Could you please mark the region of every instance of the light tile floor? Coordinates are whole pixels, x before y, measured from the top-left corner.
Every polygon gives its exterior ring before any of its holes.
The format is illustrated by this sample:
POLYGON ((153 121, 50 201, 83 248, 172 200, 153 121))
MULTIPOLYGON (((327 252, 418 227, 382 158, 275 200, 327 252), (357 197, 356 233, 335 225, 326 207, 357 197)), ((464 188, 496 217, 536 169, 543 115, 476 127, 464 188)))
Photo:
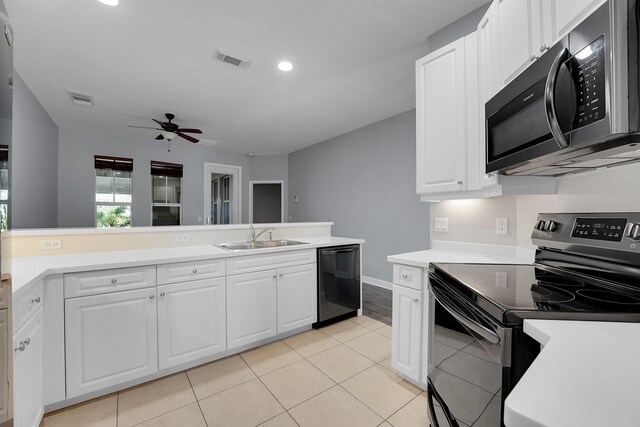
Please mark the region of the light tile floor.
POLYGON ((390 366, 391 343, 389 326, 365 315, 320 329, 307 332, 129 389, 49 414, 43 420, 43 427, 73 427, 182 426, 186 427, 225 426, 317 427, 362 426, 424 427, 429 426, 425 393, 396 374, 390 366))

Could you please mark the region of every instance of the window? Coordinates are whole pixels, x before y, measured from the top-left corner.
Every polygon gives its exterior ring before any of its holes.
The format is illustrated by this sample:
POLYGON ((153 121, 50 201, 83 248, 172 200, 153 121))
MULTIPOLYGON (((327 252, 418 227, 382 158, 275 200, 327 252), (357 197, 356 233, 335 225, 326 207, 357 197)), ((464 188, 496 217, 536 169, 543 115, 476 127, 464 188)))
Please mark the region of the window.
POLYGON ((151 165, 153 206, 152 207, 152 226, 171 225, 181 225, 181 189, 183 173, 183 165, 177 164, 152 161, 151 165))
POLYGON ((9 195, 9 188, 8 183, 9 179, 8 164, 8 145, 0 145, 0 228, 4 231, 8 229, 9 195))
POLYGON ((117 227, 131 227, 132 184, 133 159, 125 158, 102 156, 95 156, 96 182, 96 226, 100 228, 117 227))

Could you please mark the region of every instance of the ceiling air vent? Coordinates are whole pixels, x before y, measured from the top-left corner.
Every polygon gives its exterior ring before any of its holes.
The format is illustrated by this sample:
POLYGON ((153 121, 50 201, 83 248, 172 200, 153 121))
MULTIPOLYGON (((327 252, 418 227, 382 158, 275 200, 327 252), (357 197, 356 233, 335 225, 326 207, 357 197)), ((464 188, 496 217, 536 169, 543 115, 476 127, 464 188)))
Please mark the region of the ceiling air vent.
POLYGON ((243 69, 247 69, 251 65, 251 61, 247 61, 234 57, 223 52, 219 50, 215 53, 215 58, 218 60, 232 65, 243 69))
POLYGON ((69 94, 73 103, 80 105, 88 106, 92 106, 94 104, 92 95, 87 94, 78 92, 70 91, 68 91, 69 94))

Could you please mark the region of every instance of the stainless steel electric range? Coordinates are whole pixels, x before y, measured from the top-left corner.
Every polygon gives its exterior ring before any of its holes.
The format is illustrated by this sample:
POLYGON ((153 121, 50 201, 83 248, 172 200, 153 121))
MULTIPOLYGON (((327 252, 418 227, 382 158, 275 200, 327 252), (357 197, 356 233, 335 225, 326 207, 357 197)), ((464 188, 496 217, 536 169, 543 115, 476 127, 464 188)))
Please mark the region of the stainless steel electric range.
POLYGON ((432 263, 429 269, 428 342, 428 403, 433 426, 503 427, 503 412, 505 399, 540 351, 540 345, 523 332, 523 319, 584 320, 630 322, 640 322, 640 213, 590 213, 586 214, 540 214, 534 226, 532 241, 538 246, 534 265, 464 264, 432 263))

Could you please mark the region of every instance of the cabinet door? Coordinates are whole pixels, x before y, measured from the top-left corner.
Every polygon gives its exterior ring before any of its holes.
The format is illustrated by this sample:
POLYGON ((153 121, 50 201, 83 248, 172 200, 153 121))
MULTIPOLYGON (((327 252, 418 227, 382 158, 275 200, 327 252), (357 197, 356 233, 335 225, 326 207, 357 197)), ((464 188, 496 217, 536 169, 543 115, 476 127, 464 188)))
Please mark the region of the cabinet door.
POLYGON ((502 88, 501 79, 502 73, 500 63, 500 41, 498 37, 498 30, 495 15, 495 10, 496 4, 492 3, 480 22, 477 29, 478 45, 478 54, 479 94, 482 107, 482 116, 484 116, 484 103, 494 96, 502 88))
POLYGON ((314 323, 317 319, 317 269, 316 264, 303 265, 278 269, 277 290, 278 333, 281 333, 314 323))
MULTIPOLYGON (((40 423, 44 410, 44 391, 43 368, 44 364, 43 355, 43 310, 41 309, 14 335, 13 346, 14 386, 14 426, 37 427, 40 423)), ((4 325, 6 328, 6 310, 1 310, 4 314, 4 325)))
POLYGON ((549 0, 544 3, 550 3, 552 21, 554 24, 554 41, 556 41, 565 35, 578 24, 582 21, 607 0, 549 0))
POLYGON ((394 284, 393 289, 392 320, 392 367, 415 381, 419 381, 422 368, 422 364, 427 362, 421 360, 422 312, 422 292, 394 284))
POLYGON ((416 62, 416 136, 417 158, 416 169, 418 194, 459 192, 466 189, 466 111, 464 39, 460 39, 430 54, 416 62))
POLYGON ((225 278, 211 279, 167 285, 158 287, 158 346, 159 368, 164 369, 226 350, 225 278))
POLYGON ((157 372, 157 320, 156 287, 144 289, 68 299, 65 303, 67 399, 157 372))
POLYGON ((502 84, 505 85, 526 68, 540 55, 540 51, 534 51, 534 46, 538 47, 539 34, 535 31, 533 21, 533 4, 536 0, 496 0, 495 5, 500 44, 500 57, 502 84))
POLYGON ((276 288, 277 274, 276 270, 269 270, 260 272, 235 275, 226 277, 227 289, 227 348, 230 349, 255 342, 276 335, 277 331, 276 296, 276 288))

